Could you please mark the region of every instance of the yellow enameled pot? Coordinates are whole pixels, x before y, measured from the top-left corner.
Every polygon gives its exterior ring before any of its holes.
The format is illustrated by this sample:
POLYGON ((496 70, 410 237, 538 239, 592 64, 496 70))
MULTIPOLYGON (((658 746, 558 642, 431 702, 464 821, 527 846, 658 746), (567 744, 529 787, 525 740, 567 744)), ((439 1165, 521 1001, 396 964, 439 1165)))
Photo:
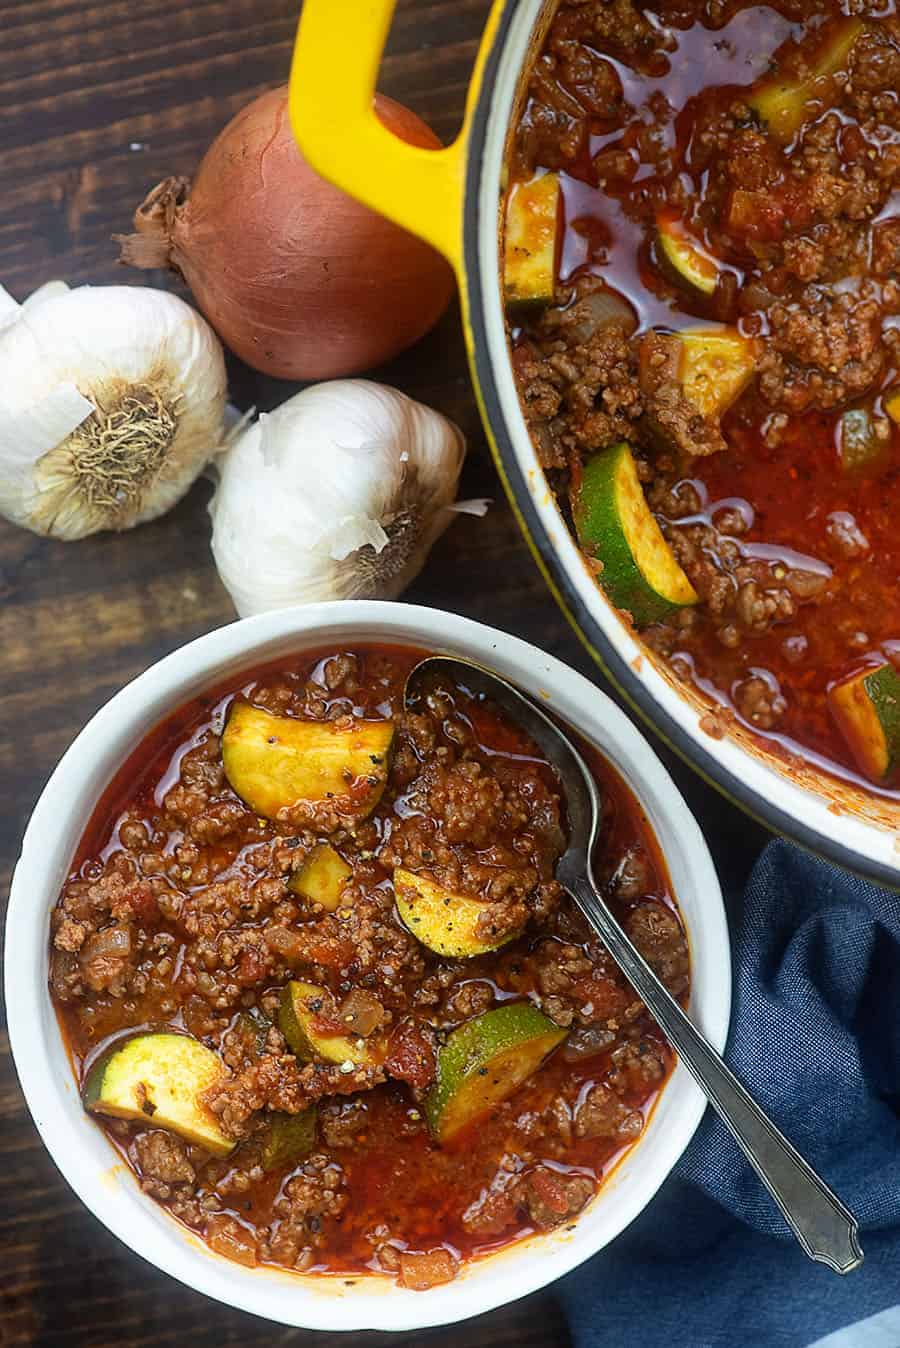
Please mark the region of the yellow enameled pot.
POLYGON ((707 703, 654 658, 599 590, 568 530, 538 462, 520 408, 509 357, 501 293, 500 217, 508 136, 532 54, 543 39, 556 0, 497 0, 490 11, 468 95, 463 129, 454 144, 436 151, 411 146, 393 136, 373 114, 375 84, 396 0, 304 0, 291 77, 290 110, 296 138, 313 167, 344 190, 431 243, 446 256, 456 271, 474 386, 497 467, 523 531, 552 592, 598 663, 632 705, 698 772, 761 822, 848 867, 900 888, 900 809, 895 798, 824 770, 812 758, 797 758, 739 725, 723 737, 707 703))

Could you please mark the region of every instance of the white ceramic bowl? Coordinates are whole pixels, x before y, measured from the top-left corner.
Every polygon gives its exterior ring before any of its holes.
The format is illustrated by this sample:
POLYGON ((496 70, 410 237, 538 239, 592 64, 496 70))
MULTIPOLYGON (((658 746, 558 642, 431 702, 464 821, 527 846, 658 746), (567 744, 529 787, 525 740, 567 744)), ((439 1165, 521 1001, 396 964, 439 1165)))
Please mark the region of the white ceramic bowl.
POLYGON ((13 879, 6 935, 5 982, 11 1044, 22 1088, 42 1138, 63 1175, 88 1208, 131 1249, 174 1277, 219 1301, 287 1325, 330 1330, 406 1330, 461 1320, 516 1299, 549 1283, 605 1246, 645 1207, 682 1153, 701 1119, 705 1101, 684 1067, 678 1065, 652 1114, 645 1134, 571 1230, 541 1235, 464 1267, 455 1282, 424 1293, 403 1290, 386 1278, 302 1276, 264 1267, 250 1271, 213 1253, 142 1192, 99 1129, 83 1111, 48 993, 48 918, 95 803, 117 768, 156 722, 201 691, 255 665, 315 648, 369 641, 412 645, 480 660, 541 699, 607 755, 640 800, 661 845, 690 938, 694 966, 690 1013, 717 1047, 724 1046, 730 1009, 729 945, 719 885, 704 839, 673 783, 646 741, 619 709, 591 683, 550 656, 513 637, 444 612, 399 604, 358 602, 321 604, 247 619, 202 637, 157 663, 116 695, 94 716, 62 759, 36 805, 13 879))

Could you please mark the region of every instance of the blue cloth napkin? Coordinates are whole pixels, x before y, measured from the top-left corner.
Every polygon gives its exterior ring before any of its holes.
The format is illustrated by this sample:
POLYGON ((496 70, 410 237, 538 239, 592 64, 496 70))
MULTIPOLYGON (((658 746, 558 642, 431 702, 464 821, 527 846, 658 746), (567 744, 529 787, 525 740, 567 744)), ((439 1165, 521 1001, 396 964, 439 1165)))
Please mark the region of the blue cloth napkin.
POLYGON ((858 1217, 866 1260, 860 1270, 843 1277, 807 1260, 723 1125, 709 1110, 694 1140, 655 1200, 615 1243, 558 1285, 576 1348, 618 1348, 627 1344, 684 1348, 900 1348, 900 897, 841 871, 781 841, 772 841, 760 856, 743 899, 733 907, 735 995, 727 1059, 781 1128, 858 1217))

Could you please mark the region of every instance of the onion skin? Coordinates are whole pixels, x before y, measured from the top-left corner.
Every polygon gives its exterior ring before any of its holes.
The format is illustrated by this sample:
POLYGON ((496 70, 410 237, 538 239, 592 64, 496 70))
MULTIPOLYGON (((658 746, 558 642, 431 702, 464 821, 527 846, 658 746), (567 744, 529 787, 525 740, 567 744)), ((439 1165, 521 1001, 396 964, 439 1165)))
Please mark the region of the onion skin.
MULTIPOLYGON (((321 178, 302 157, 290 127, 286 85, 263 95, 238 113, 209 148, 193 181, 171 177, 155 187, 134 215, 136 234, 119 238, 122 261, 140 267, 170 266, 184 277, 199 307, 226 345, 257 371, 289 380, 323 380, 361 372, 387 361, 421 338, 446 310, 455 285, 449 264, 430 246, 364 206, 321 178)), ((415 114, 385 96, 376 95, 375 111, 388 128, 410 144, 437 149, 441 142, 415 114)))

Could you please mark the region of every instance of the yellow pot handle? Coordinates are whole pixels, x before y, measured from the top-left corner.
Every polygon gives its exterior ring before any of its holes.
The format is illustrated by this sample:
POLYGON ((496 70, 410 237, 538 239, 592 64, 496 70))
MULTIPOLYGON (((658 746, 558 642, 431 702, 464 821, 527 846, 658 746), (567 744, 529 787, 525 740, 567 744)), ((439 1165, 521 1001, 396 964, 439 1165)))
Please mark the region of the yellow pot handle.
POLYGON ((321 175, 383 215, 426 240, 443 253, 459 273, 462 263, 462 210, 468 135, 483 67, 505 0, 495 0, 485 31, 468 97, 464 125, 455 142, 437 151, 409 145, 390 132, 375 115, 373 105, 376 79, 397 0, 305 0, 297 33, 290 79, 289 109, 293 131, 306 158, 321 175))

